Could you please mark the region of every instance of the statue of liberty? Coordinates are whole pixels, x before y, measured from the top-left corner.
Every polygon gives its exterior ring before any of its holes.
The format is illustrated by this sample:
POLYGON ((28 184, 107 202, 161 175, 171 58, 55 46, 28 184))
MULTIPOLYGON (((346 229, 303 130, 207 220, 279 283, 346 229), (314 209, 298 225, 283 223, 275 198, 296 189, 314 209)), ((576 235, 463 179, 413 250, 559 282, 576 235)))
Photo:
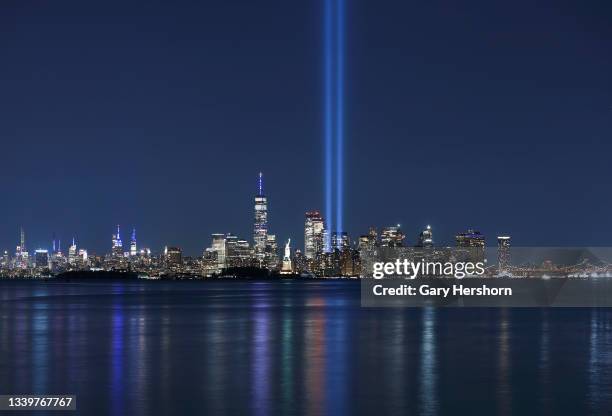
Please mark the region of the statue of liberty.
POLYGON ((283 260, 290 259, 291 257, 291 252, 290 245, 291 239, 288 239, 288 240, 285 246, 284 252, 284 256, 283 260))
POLYGON ((289 239, 286 244, 285 247, 283 260, 282 265, 281 274, 291 274, 293 271, 292 263, 291 258, 291 250, 290 245, 291 239, 289 239))

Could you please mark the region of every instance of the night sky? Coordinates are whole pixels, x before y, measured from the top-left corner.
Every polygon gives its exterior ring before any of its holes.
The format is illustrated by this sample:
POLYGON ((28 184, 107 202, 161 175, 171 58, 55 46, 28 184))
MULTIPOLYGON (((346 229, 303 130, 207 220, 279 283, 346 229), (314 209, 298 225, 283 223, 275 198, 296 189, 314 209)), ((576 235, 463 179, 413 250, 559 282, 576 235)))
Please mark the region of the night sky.
MULTIPOLYGON (((323 118, 322 1, 53 1, 9 0, 0 4, 0 143, 1 161, 0 248, 14 251, 20 224, 26 229, 28 248, 49 247, 53 231, 65 242, 75 234, 80 245, 98 253, 109 251, 114 224, 122 224, 124 243, 135 225, 140 243, 158 252, 164 244, 182 246, 188 254, 198 254, 209 245, 212 232, 231 232, 252 240, 253 202, 258 171, 264 171, 270 228, 281 243, 290 237, 302 248, 304 211, 323 207, 323 118)), ((436 243, 449 244, 454 234, 470 226, 481 230, 492 241, 497 234, 511 234, 515 246, 612 245, 612 25, 612 7, 607 1, 413 2, 402 0, 347 0, 345 225, 352 237, 367 231, 368 226, 401 223, 412 245, 423 226, 432 224, 436 243)))

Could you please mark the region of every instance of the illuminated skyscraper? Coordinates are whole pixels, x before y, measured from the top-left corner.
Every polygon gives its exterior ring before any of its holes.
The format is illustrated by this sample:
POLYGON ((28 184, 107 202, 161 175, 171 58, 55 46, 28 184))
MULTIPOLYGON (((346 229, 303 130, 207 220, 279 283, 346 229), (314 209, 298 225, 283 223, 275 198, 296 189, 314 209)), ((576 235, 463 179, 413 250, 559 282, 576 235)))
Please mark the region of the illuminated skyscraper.
POLYGON ((311 260, 324 252, 325 238, 324 232, 325 230, 324 220, 319 211, 312 211, 306 212, 305 217, 305 228, 304 241, 305 245, 304 250, 304 255, 307 259, 311 260))
POLYGON ((135 256, 138 254, 136 236, 136 229, 134 228, 132 232, 131 238, 130 249, 130 256, 134 257, 135 256))
POLYGON ((20 232, 20 247, 22 252, 26 252, 25 233, 23 227, 21 227, 20 232))
POLYGON ((333 249, 336 250, 342 251, 350 248, 350 240, 348 234, 345 232, 338 233, 334 231, 331 235, 331 241, 333 249))
POLYGON ((10 264, 10 257, 9 252, 5 250, 1 259, 0 264, 1 268, 4 269, 8 269, 10 264))
POLYGON ((498 269, 499 273, 507 271, 510 261, 510 253, 511 237, 507 236, 498 236, 497 241, 498 239, 498 269))
POLYGON ((88 253, 86 249, 79 249, 78 254, 79 261, 80 261, 82 265, 87 265, 88 261, 88 253))
POLYGON ((120 227, 121 226, 117 225, 117 233, 113 234, 112 243, 112 255, 115 257, 122 257, 123 255, 123 249, 122 242, 120 234, 120 227))
POLYGON ((25 232, 22 226, 20 229, 20 242, 16 249, 16 253, 15 257, 16 267, 19 268, 27 268, 29 265, 29 253, 27 252, 25 240, 25 232))
POLYGON ((182 264, 182 252, 180 248, 176 247, 170 247, 166 246, 164 251, 164 255, 166 264, 169 268, 177 267, 182 264))
POLYGON ((456 234, 456 243, 457 247, 462 248, 467 256, 467 260, 474 262, 485 262, 485 236, 480 232, 472 229, 468 229, 467 232, 456 234))
POLYGON ((358 246, 359 251, 373 250, 376 246, 378 242, 378 235, 376 230, 374 227, 370 227, 369 231, 367 235, 363 235, 359 237, 358 246))
POLYGON ((468 229, 467 232, 460 233, 456 235, 456 243, 457 247, 472 247, 485 248, 485 237, 480 231, 476 231, 472 229, 468 229))
POLYGON ((225 239, 226 261, 228 267, 237 267, 236 260, 236 248, 238 240, 237 236, 231 233, 227 233, 224 237, 225 239))
POLYGON ((266 238, 265 257, 265 267, 270 270, 277 270, 279 261, 277 250, 278 250, 277 246, 276 235, 268 234, 266 238))
POLYGON ((433 234, 430 225, 427 225, 426 229, 421 232, 419 236, 418 243, 417 247, 429 248, 433 247, 433 234))
POLYGON ((235 252, 236 257, 239 261, 240 267, 247 267, 252 265, 252 260, 251 249, 248 240, 239 239, 236 243, 235 252))
POLYGON ((56 239, 54 232, 53 239, 53 250, 50 261, 50 269, 52 273, 58 273, 64 270, 66 265, 67 260, 64 256, 61 250, 61 239, 56 239))
POLYGON ((403 247, 403 241, 405 237, 401 229, 399 224, 396 226, 387 227, 382 229, 380 241, 382 247, 403 247))
POLYGON ((265 253, 268 230, 267 207, 267 199, 263 191, 263 175, 260 171, 258 181, 258 189, 256 197, 255 195, 254 218, 254 231, 253 235, 255 256, 259 265, 263 265, 265 258, 265 253))
POLYGON ((39 249, 35 251, 35 267, 38 269, 45 269, 49 268, 49 259, 48 250, 40 249, 39 249))
POLYGON ((217 234, 212 234, 212 245, 210 251, 216 253, 217 265, 217 270, 220 271, 226 267, 226 237, 224 234, 220 234, 216 233, 217 234))
POLYGON ((76 266, 78 262, 78 255, 76 241, 73 237, 72 244, 69 248, 68 255, 68 263, 72 266, 76 266))

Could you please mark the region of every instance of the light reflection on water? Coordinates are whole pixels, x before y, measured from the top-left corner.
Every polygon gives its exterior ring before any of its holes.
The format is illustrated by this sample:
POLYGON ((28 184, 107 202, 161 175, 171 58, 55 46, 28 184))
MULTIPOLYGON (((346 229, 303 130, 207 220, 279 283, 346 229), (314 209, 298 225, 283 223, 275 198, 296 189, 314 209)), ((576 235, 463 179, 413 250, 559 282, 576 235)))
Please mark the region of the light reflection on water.
POLYGON ((429 307, 423 309, 422 318, 421 355, 420 392, 420 404, 421 414, 427 416, 437 415, 437 406, 436 383, 437 374, 436 367, 436 337, 435 333, 436 329, 436 309, 429 307))
POLYGON ((607 414, 612 405, 612 311, 605 309, 361 309, 358 284, 351 282, 258 282, 83 284, 24 282, 0 282, 0 393, 77 393, 80 414, 95 415, 217 414, 290 415, 418 414, 429 415, 460 414, 482 415, 539 414, 607 414))
POLYGON ((510 379, 511 367, 510 358, 511 360, 510 349, 510 328, 511 322, 510 311, 507 309, 501 309, 500 314, 499 329, 500 333, 499 338, 499 343, 498 384, 498 410, 497 414, 504 416, 508 415, 512 413, 511 402, 512 393, 510 379))
POLYGON ((254 392, 253 397, 253 403, 252 407, 258 416, 265 416, 269 414, 270 410, 270 350, 272 346, 270 344, 270 319, 264 303, 255 303, 254 330, 254 335, 252 343, 253 347, 253 355, 252 366, 253 370, 251 383, 254 392))

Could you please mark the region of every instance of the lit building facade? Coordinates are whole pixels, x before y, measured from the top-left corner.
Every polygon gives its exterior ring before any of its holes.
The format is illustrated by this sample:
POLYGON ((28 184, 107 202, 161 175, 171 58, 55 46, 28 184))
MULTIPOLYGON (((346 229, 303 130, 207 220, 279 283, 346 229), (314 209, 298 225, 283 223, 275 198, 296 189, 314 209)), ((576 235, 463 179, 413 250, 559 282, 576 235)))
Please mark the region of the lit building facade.
POLYGON ((317 210, 306 212, 305 216, 304 241, 304 255, 306 259, 311 260, 317 258, 324 252, 325 236, 325 227, 324 220, 319 210, 317 210))
POLYGON ((402 247, 405 236, 401 230, 399 223, 397 226, 386 227, 382 229, 380 240, 380 245, 383 247, 402 247))
POLYGON ((277 245, 276 236, 269 233, 266 238, 265 255, 264 259, 265 267, 269 270, 277 270, 279 261, 278 256, 278 249, 277 245))
POLYGON ((130 246, 130 256, 134 257, 137 256, 138 253, 136 235, 136 229, 134 228, 132 232, 130 246))
POLYGON ((511 236, 498 236, 497 240, 498 244, 498 269, 499 273, 503 273, 508 271, 508 269, 510 262, 510 254, 511 236))
POLYGON ((219 272, 228 266, 226 266, 226 238, 225 234, 216 233, 212 235, 212 240, 211 251, 216 254, 216 267, 219 272))
POLYGON ((72 243, 73 244, 69 247, 68 254, 68 262, 72 267, 76 267, 78 264, 78 254, 76 242, 75 238, 73 238, 72 243))
POLYGON ((117 258, 122 257, 123 257, 123 246, 120 233, 120 227, 121 226, 117 225, 117 230, 116 234, 113 234, 112 241, 112 256, 117 258))
POLYGON ((422 231, 419 235, 417 247, 428 248, 434 247, 433 246, 433 235, 432 230, 430 225, 427 225, 426 229, 422 231))
POLYGON ((259 265, 263 265, 265 262, 265 255, 268 231, 267 199, 263 190, 263 175, 260 171, 258 179, 258 189, 256 197, 255 195, 254 216, 254 227, 253 236, 255 257, 259 265))
POLYGON ((35 251, 35 267, 38 269, 48 269, 49 267, 49 255, 48 250, 40 249, 39 249, 35 251))
POLYGON ((165 261, 168 268, 172 269, 180 266, 183 262, 181 249, 178 247, 170 247, 166 246, 164 252, 165 261))
POLYGON ((484 235, 480 232, 472 229, 468 229, 467 232, 463 232, 456 235, 456 243, 457 247, 463 247, 465 248, 472 247, 485 248, 485 239, 484 235))
POLYGON ((350 240, 347 232, 340 232, 342 233, 333 232, 331 236, 331 242, 333 250, 343 251, 350 248, 350 240))

